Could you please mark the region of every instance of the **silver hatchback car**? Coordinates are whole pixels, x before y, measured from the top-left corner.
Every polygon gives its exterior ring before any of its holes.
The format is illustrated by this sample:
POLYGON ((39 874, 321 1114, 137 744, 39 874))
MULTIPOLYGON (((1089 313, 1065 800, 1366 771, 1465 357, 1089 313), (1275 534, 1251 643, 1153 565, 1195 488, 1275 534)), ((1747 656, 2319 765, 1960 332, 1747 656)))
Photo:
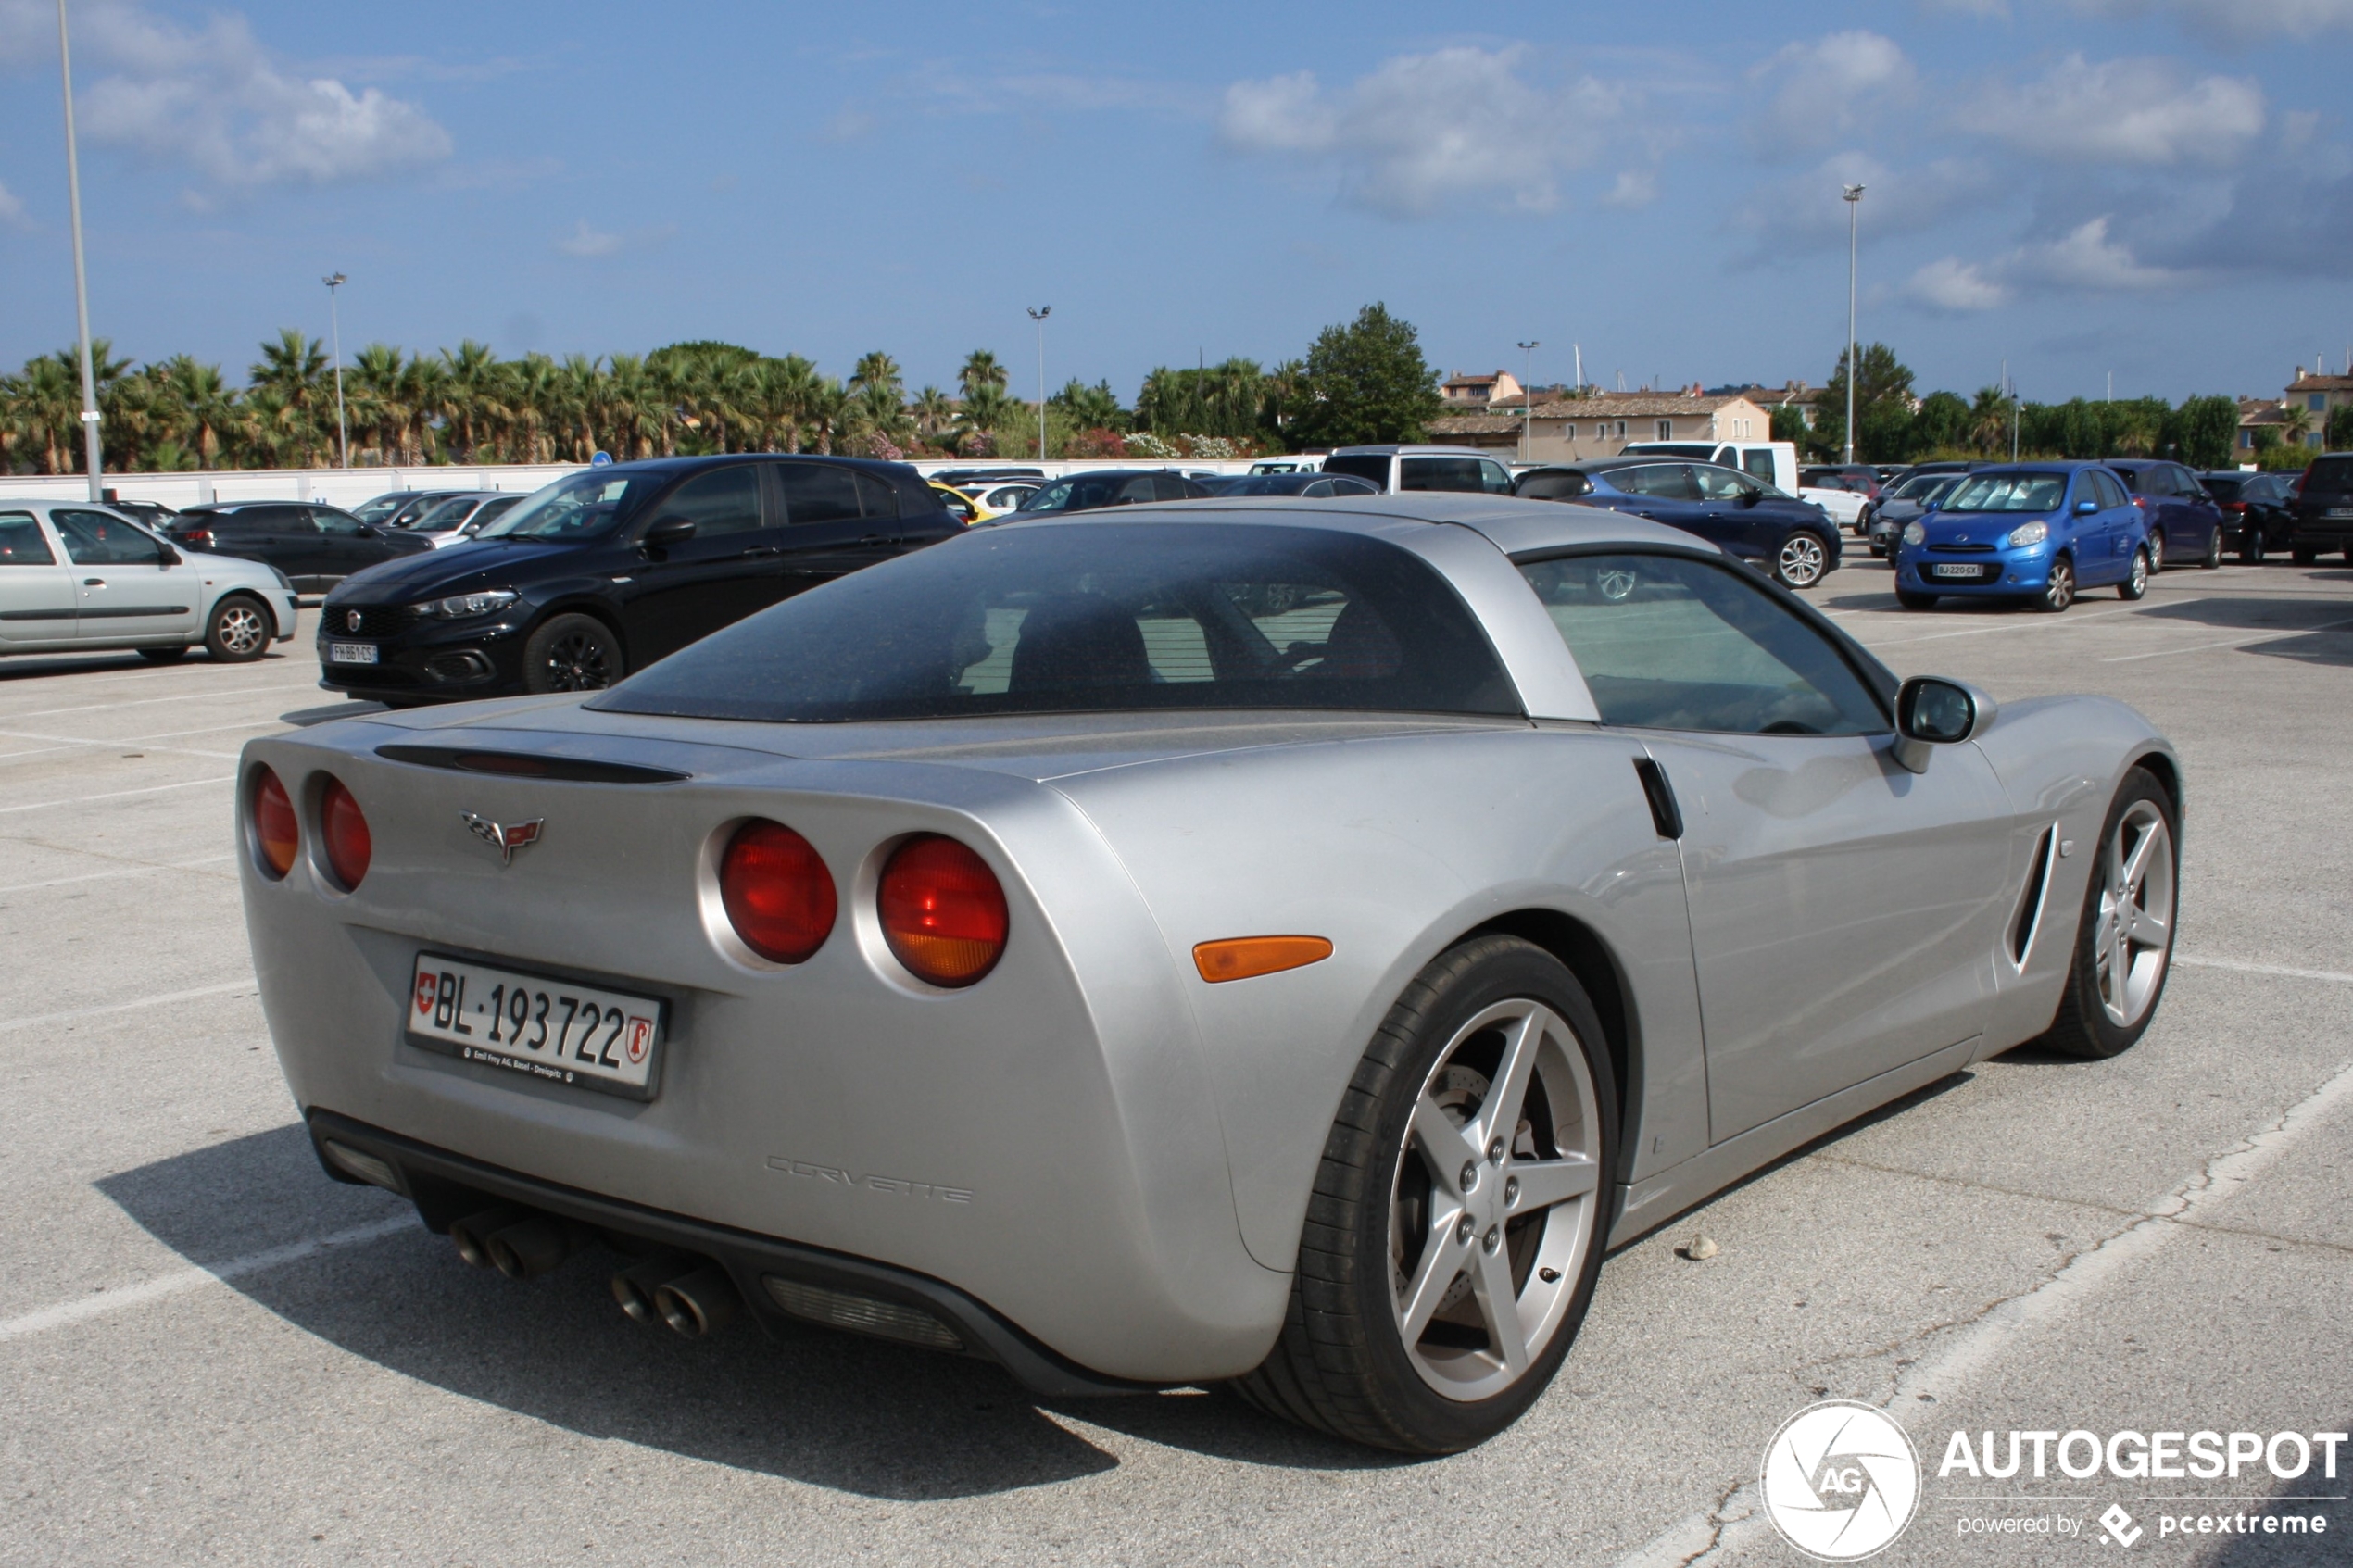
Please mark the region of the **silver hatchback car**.
POLYGON ((181 549, 104 506, 0 499, 0 655, 132 649, 154 662, 171 662, 200 643, 220 662, 242 662, 259 658, 271 642, 288 642, 296 635, 296 597, 285 575, 266 564, 181 549))

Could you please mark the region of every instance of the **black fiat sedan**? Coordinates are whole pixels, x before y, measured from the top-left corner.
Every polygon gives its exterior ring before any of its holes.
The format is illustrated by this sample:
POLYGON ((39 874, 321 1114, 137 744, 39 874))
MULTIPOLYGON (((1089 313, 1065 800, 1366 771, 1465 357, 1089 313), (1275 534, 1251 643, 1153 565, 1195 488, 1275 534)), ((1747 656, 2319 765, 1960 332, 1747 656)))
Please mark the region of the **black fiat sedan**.
POLYGON ((584 470, 535 493, 470 542, 391 562, 345 580, 321 607, 318 648, 325 688, 397 705, 529 693, 601 689, 709 633, 816 584, 962 532, 914 470, 904 465, 853 458, 751 455, 658 459, 584 470))

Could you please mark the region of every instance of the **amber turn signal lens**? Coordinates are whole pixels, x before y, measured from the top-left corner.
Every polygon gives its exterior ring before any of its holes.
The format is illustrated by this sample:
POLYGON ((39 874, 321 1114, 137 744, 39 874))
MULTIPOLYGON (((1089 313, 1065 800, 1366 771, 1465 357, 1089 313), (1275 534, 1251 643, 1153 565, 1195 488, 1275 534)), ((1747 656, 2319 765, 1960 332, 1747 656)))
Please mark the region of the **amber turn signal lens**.
POLYGON ((943 988, 968 985, 986 976, 1002 954, 1008 931, 1007 905, 998 878, 975 852, 950 838, 925 834, 910 839, 893 854, 882 875, 878 900, 882 929, 892 954, 917 978, 943 988))
POLYGON ((265 766, 259 769, 251 798, 251 828, 264 864, 273 878, 282 878, 291 870, 299 849, 299 832, 297 819, 287 792, 274 771, 265 766))
POLYGON ((1332 942, 1320 936, 1276 935, 1221 940, 1199 944, 1192 949, 1196 966, 1204 981, 1214 984, 1259 976, 1312 964, 1330 956, 1334 949, 1332 942))
POLYGON ((736 934, 753 953, 774 963, 798 964, 814 954, 829 935, 838 912, 836 887, 825 864, 811 844, 796 831, 768 820, 746 822, 732 836, 722 859, 719 880, 723 904, 736 934))
POLYGON ((365 877, 371 862, 372 847, 370 829, 356 799, 340 781, 330 777, 323 789, 320 805, 321 827, 330 871, 345 891, 355 890, 365 877))

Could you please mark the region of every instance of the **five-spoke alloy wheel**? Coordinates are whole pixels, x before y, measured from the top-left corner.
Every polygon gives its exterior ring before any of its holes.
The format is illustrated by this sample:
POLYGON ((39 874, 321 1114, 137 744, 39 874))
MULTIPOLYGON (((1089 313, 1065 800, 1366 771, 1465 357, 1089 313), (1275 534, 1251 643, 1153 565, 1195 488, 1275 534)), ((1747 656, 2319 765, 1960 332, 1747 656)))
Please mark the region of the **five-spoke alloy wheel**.
POLYGON ((2128 772, 2104 823, 2076 939, 2076 947, 2065 991, 2045 1044, 2072 1055, 2110 1058, 2135 1044, 2153 1016, 2169 972, 2175 928, 2178 880, 2177 812, 2170 794, 2145 768, 2136 768, 2128 772))
POLYGON ((1267 1361, 1235 1387, 1261 1409, 1343 1437, 1410 1453, 1445 1453, 1469 1448, 1512 1424, 1541 1392, 1566 1355, 1591 1299, 1611 1217, 1618 1110, 1613 1064, 1597 1012, 1575 975, 1550 953, 1518 937, 1492 935, 1468 939, 1433 960, 1396 1003, 1361 1060, 1329 1134, 1308 1207, 1285 1327, 1267 1361))

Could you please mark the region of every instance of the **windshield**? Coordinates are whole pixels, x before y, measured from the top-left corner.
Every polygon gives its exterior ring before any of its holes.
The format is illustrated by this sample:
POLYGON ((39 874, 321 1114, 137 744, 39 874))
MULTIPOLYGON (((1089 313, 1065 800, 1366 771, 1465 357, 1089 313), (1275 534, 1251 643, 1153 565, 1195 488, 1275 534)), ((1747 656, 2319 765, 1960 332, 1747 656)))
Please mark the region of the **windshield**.
POLYGON ((1047 484, 1026 500, 1019 509, 1025 513, 1088 510, 1115 505, 1149 503, 1158 498, 1153 482, 1149 474, 1112 473, 1078 476, 1047 484))
POLYGON ((1989 512, 2014 513, 2052 511, 2059 507, 2066 489, 2066 474, 2041 472, 1980 474, 1968 479, 1938 504, 1945 512, 1989 512))
POLYGON ((355 509, 352 514, 366 523, 376 523, 384 521, 412 498, 412 493, 396 493, 373 498, 355 509))
POLYGON ((1516 716, 1522 709, 1480 627, 1448 584, 1423 561, 1393 545, 1335 532, 1269 525, 1105 521, 983 531, 843 577, 706 638, 633 677, 591 706, 617 711, 785 721, 844 721, 1026 713, 1231 709, 1377 709, 1516 716))
POLYGON ((453 529, 464 521, 477 504, 477 497, 460 496, 440 502, 421 512, 406 525, 413 532, 439 532, 453 529))
POLYGON ((635 502, 639 501, 658 483, 653 475, 602 472, 594 470, 566 478, 537 491, 475 537, 525 538, 563 542, 599 538, 614 530, 635 502))

